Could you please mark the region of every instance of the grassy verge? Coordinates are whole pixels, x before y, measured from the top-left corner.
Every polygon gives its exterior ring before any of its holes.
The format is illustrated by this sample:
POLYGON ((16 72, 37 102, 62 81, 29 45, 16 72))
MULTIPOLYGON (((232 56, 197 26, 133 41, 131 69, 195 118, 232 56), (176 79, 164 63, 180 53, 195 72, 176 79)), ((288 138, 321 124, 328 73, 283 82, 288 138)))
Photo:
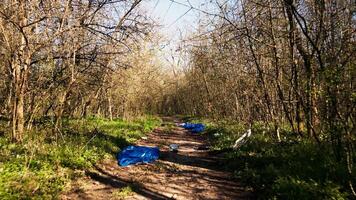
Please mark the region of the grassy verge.
MULTIPOLYGON (((271 126, 255 123, 252 128, 252 134, 247 143, 237 150, 231 150, 223 154, 224 159, 223 164, 227 169, 233 172, 235 176, 244 186, 249 187, 254 190, 258 199, 352 199, 348 184, 350 178, 355 184, 356 177, 349 177, 344 159, 337 162, 333 153, 331 145, 325 141, 319 145, 310 141, 295 137, 287 127, 281 129, 282 143, 269 136, 273 135, 271 126)), ((194 122, 203 121, 207 126, 206 132, 214 149, 225 149, 232 146, 235 140, 246 131, 246 127, 237 123, 231 123, 224 121, 214 122, 202 119, 186 119, 194 122)), ((356 174, 356 169, 354 165, 353 174, 356 174)))
POLYGON ((46 123, 39 129, 27 134, 26 139, 21 144, 13 143, 5 136, 0 136, 0 199, 56 199, 61 191, 65 190, 67 185, 71 180, 83 175, 84 170, 92 167, 95 163, 104 158, 114 157, 121 148, 136 141, 161 123, 160 119, 153 117, 147 117, 128 122, 118 119, 111 121, 100 118, 95 118, 76 120, 71 119, 64 121, 63 129, 57 138, 44 128, 46 123))

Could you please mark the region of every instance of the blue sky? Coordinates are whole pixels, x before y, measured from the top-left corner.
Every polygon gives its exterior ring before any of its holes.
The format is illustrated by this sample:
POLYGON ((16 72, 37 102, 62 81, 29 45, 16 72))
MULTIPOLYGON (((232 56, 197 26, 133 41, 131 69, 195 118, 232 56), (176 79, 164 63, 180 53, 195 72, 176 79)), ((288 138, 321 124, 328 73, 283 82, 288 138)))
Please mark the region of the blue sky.
POLYGON ((196 23, 197 15, 199 14, 197 11, 193 10, 188 11, 190 8, 181 4, 189 5, 190 2, 192 6, 197 8, 201 8, 206 0, 191 0, 188 2, 187 0, 175 0, 175 3, 169 0, 147 0, 142 4, 147 11, 150 16, 158 21, 162 26, 162 30, 164 33, 176 35, 178 30, 182 30, 182 31, 191 29, 195 27, 196 23))
POLYGON ((160 33, 167 41, 161 45, 166 47, 162 51, 162 56, 166 59, 162 60, 165 64, 167 58, 171 64, 173 63, 177 64, 177 60, 180 58, 179 53, 175 51, 181 39, 188 34, 194 32, 197 26, 197 22, 200 12, 193 9, 191 11, 189 5, 191 5, 195 8, 204 9, 206 0, 190 0, 189 2, 186 0, 174 0, 175 2, 168 0, 144 0, 142 6, 147 12, 150 17, 160 24, 160 33))

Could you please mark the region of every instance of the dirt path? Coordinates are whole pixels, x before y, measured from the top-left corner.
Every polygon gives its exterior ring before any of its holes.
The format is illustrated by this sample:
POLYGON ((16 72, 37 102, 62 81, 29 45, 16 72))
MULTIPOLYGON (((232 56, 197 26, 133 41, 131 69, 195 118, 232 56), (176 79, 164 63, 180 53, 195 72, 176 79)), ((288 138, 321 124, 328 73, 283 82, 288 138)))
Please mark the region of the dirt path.
MULTIPOLYGON (((116 160, 107 160, 97 166, 95 171, 86 173, 87 179, 78 180, 72 191, 61 198, 63 199, 163 199, 247 199, 251 199, 250 193, 245 191, 237 182, 231 179, 231 174, 223 171, 219 170, 219 159, 208 155, 206 150, 198 150, 207 143, 202 136, 192 134, 182 128, 176 127, 167 131, 162 127, 157 129, 148 135, 148 139, 139 141, 137 145, 154 146, 159 146, 161 152, 160 159, 154 163, 145 165, 138 165, 126 167, 119 167, 116 160), (124 196, 116 191, 128 186, 134 191, 130 195, 124 196), (179 144, 179 152, 175 153, 169 152, 168 145, 173 143, 179 144)), ((164 121, 177 122, 176 120, 169 118, 165 118, 164 121)))

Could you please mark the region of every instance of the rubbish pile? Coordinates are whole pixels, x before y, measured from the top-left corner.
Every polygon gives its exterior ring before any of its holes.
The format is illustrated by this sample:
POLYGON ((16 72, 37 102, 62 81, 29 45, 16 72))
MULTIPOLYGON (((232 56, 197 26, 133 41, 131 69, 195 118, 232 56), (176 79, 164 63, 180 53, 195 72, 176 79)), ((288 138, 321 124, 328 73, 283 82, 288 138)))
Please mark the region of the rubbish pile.
POLYGON ((121 166, 126 166, 135 164, 140 163, 150 163, 158 159, 159 157, 159 149, 158 147, 154 147, 134 146, 129 146, 124 149, 117 155, 118 163, 121 166))
MULTIPOLYGON (((117 155, 118 165, 126 167, 124 166, 132 165, 140 163, 150 163, 158 159, 159 157, 160 151, 158 147, 135 146, 134 146, 129 146, 125 148, 119 153, 117 155)), ((201 123, 182 123, 177 125, 188 130, 193 133, 199 133, 204 131, 205 130, 205 126, 201 123)), ((169 146, 169 150, 174 153, 178 152, 179 145, 177 144, 170 144, 169 146)), ((145 137, 142 137, 142 139, 146 140, 149 138, 145 137)))
POLYGON ((205 130, 205 126, 201 123, 189 123, 188 122, 184 123, 178 124, 179 126, 184 128, 192 132, 193 133, 199 133, 204 131, 205 130))

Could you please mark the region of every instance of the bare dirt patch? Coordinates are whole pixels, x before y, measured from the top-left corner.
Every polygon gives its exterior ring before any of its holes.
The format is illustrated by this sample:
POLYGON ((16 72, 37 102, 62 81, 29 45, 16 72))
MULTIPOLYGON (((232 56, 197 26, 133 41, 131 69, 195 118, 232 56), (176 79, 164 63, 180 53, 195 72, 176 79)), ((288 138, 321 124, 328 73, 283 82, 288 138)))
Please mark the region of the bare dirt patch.
MULTIPOLYGON (((159 146, 161 152, 160 159, 152 164, 138 165, 123 167, 118 166, 116 160, 105 160, 96 166, 94 171, 90 171, 86 172, 86 177, 76 181, 73 185, 73 189, 68 193, 63 195, 61 199, 183 199, 252 199, 251 193, 246 191, 232 177, 230 173, 222 170, 219 164, 219 158, 209 155, 207 150, 201 150, 207 143, 203 136, 191 133, 179 127, 169 128, 162 127, 158 128, 148 135, 147 139, 139 141, 136 145, 155 146, 159 146), (179 150, 177 154, 169 151, 168 144, 179 144, 179 150)), ((178 122, 171 118, 165 118, 165 122, 178 122)))

